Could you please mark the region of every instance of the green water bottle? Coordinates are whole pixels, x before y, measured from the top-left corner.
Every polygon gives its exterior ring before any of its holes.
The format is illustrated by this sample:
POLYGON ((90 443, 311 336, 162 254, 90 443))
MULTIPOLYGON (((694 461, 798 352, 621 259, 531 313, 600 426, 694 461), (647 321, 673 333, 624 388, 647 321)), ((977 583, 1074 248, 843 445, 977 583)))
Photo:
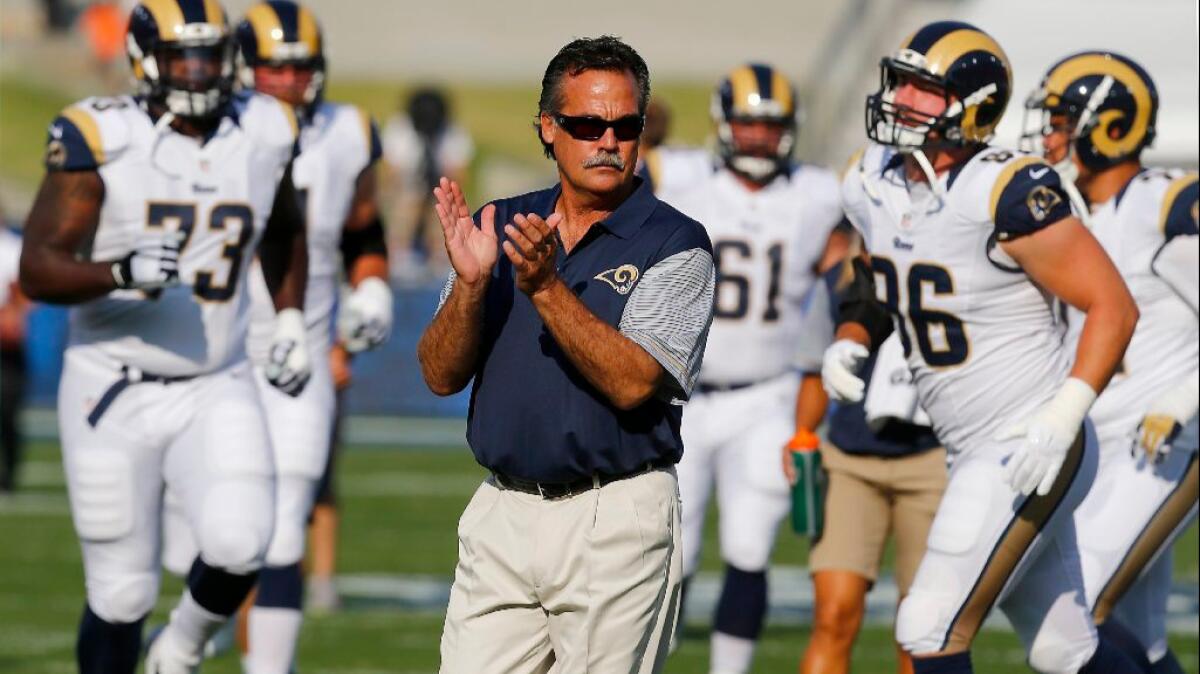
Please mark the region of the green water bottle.
POLYGON ((825 475, 821 465, 821 456, 819 450, 819 438, 808 429, 799 429, 787 446, 790 451, 797 479, 792 488, 792 497, 791 520, 793 530, 798 534, 806 536, 813 540, 818 539, 822 531, 825 488, 825 475))

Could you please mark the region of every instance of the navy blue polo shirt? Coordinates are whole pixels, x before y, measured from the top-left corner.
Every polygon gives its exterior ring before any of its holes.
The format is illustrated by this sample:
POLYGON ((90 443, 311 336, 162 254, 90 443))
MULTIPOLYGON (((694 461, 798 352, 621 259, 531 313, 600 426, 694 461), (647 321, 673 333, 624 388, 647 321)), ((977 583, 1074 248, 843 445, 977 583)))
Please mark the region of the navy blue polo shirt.
MULTIPOLYGON (((501 250, 486 296, 480 359, 471 394, 467 439, 478 462, 488 469, 514 477, 545 482, 566 482, 595 474, 618 475, 632 472, 652 461, 678 462, 683 450, 679 432, 682 404, 695 380, 711 315, 713 273, 710 241, 703 226, 657 199, 646 182, 637 177, 635 191, 610 217, 594 225, 568 254, 559 246, 558 275, 592 313, 646 349, 664 367, 666 383, 656 396, 633 410, 621 411, 586 381, 554 339, 528 297, 516 287, 514 269, 501 250)), ((556 187, 495 202, 497 232, 518 214, 552 215, 561 187, 556 187)))

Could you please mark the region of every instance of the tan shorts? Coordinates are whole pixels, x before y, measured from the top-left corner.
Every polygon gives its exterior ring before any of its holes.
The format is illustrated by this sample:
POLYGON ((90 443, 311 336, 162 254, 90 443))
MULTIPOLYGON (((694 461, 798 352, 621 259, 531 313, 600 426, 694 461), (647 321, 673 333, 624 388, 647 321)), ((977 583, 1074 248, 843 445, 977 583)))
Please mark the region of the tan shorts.
POLYGON ((940 448, 901 458, 886 458, 846 454, 828 443, 821 448, 822 462, 829 477, 823 534, 812 550, 809 561, 810 571, 841 570, 854 572, 873 582, 877 579, 881 560, 889 533, 894 533, 896 541, 895 578, 901 595, 906 594, 925 550, 927 537, 947 480, 944 450, 940 448))
POLYGON ((566 498, 545 500, 538 496, 499 488, 492 478, 482 484, 464 512, 458 527, 459 555, 441 645, 441 674, 544 674, 548 672, 603 674, 656 674, 662 670, 678 613, 682 567, 680 549, 679 498, 675 470, 655 470, 566 498))

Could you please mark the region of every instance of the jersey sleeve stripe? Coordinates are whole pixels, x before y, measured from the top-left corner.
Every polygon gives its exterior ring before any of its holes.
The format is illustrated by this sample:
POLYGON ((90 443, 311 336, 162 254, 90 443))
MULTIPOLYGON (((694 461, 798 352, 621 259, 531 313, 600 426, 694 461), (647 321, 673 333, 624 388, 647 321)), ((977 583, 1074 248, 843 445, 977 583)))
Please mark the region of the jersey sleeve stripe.
POLYGON ((72 123, 83 137, 97 165, 104 164, 105 156, 98 124, 92 116, 82 109, 77 107, 69 107, 62 112, 61 116, 72 123))
POLYGON ((1200 191, 1200 176, 1193 174, 1176 179, 1168 186, 1162 202, 1159 220, 1159 230, 1169 238, 1175 235, 1190 233, 1196 233, 1196 213, 1195 209, 1200 191))
POLYGON ((369 114, 364 110, 360 108, 356 108, 360 123, 362 127, 364 139, 367 151, 367 161, 365 165, 370 166, 382 156, 382 147, 378 132, 369 114))
POLYGON ((1019 171, 1033 165, 1043 163, 1040 159, 1029 157, 1024 157, 1011 162, 1002 169, 995 182, 990 197, 989 212, 991 219, 995 221, 1000 200, 1005 190, 1019 171))
POLYGON ((289 123, 292 133, 293 138, 298 138, 299 134, 299 129, 297 120, 294 109, 291 105, 281 102, 280 105, 289 123))
POLYGON ((656 149, 651 149, 644 154, 644 164, 649 181, 652 189, 656 190, 660 187, 663 173, 661 153, 656 149))
POLYGON ((839 183, 843 181, 848 172, 858 165, 859 165, 862 160, 865 153, 865 146, 855 151, 848 160, 841 171, 838 175, 838 179, 839 183))

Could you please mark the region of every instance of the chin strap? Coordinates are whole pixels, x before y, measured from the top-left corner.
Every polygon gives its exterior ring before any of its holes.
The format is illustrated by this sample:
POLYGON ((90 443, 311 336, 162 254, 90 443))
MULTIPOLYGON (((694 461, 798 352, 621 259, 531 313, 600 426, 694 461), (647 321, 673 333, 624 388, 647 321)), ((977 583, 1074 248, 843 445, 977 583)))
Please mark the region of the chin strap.
POLYGON ((944 197, 945 192, 939 181, 931 163, 923 151, 919 149, 912 152, 911 155, 916 161, 924 173, 929 184, 930 188, 939 199, 944 197))
POLYGON ((163 140, 171 130, 171 125, 176 118, 175 114, 169 110, 165 110, 154 125, 155 140, 150 152, 151 162, 159 171, 173 178, 179 178, 180 174, 169 170, 163 165, 156 161, 159 147, 163 140))
POLYGON ((1069 198, 1072 208, 1076 215, 1087 228, 1092 229, 1090 206, 1080 191, 1075 181, 1078 171, 1069 155, 1065 160, 1054 166, 1055 170, 1059 172, 1063 188, 1069 198), (1070 167, 1061 167, 1065 163, 1070 167))

